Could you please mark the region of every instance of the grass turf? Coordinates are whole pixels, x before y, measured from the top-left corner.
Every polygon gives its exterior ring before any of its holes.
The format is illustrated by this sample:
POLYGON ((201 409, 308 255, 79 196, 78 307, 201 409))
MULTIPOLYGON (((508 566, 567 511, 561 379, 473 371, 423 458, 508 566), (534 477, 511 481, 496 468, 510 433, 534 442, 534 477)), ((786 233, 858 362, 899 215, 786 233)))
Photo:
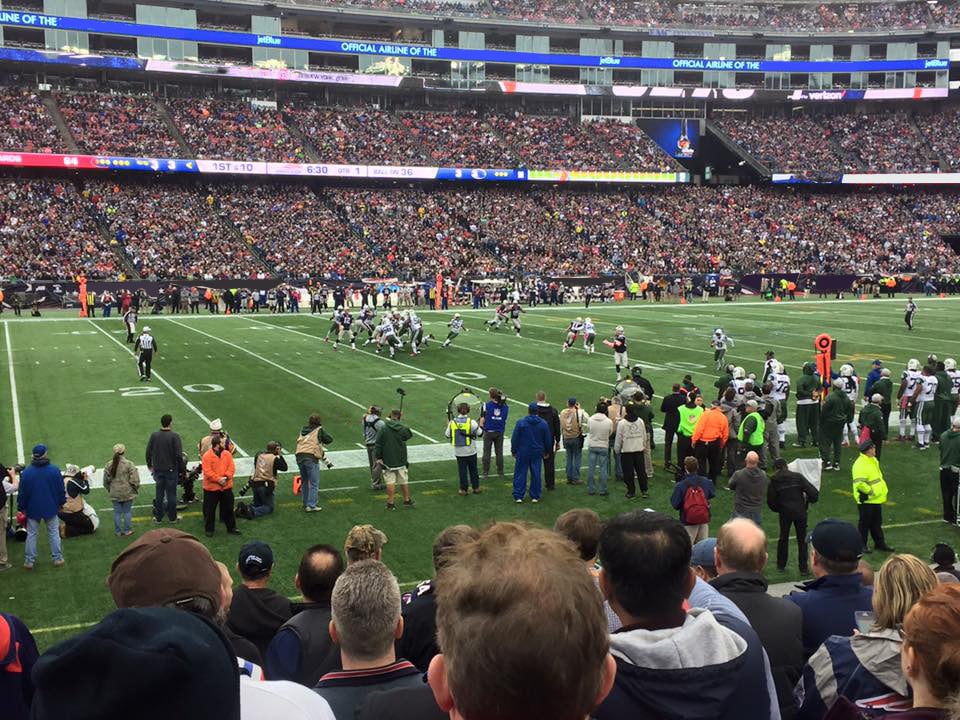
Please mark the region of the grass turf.
MULTIPOLYGON (((602 338, 620 323, 626 328, 631 360, 640 364, 660 395, 689 371, 710 398, 716 375, 708 342, 714 328, 721 325, 736 342, 726 359, 760 374, 765 350, 773 349, 795 383, 817 333, 828 332, 840 341, 838 363, 850 360, 864 378, 871 359, 880 358, 898 375, 908 357, 960 355, 960 329, 955 324, 958 300, 920 300, 916 331, 908 332, 901 321, 902 301, 786 302, 782 303, 630 304, 538 308, 523 316, 523 337, 517 338, 506 328, 488 334, 482 325, 492 312, 464 312, 468 330, 446 350, 432 345, 417 359, 400 352, 394 362, 365 350, 336 352, 321 340, 330 322, 305 313, 289 315, 145 317, 140 324, 151 324, 160 346, 152 384, 140 383, 119 319, 82 320, 64 313, 48 313, 41 321, 4 315, 0 401, 6 417, 0 437, 0 457, 8 465, 38 442, 47 442, 54 463, 104 466, 115 442, 125 442, 130 458, 143 465, 143 450, 162 413, 170 412, 187 449, 196 445, 210 419, 218 416, 246 456, 277 438, 289 449, 309 413, 319 411, 335 441, 330 450, 361 449, 360 416, 368 404, 396 407, 398 385, 407 389, 403 417, 417 433, 410 445, 435 445, 433 456, 453 458, 443 439, 446 404, 465 385, 482 396, 491 384, 502 388, 511 400, 511 427, 539 388, 559 407, 572 394, 589 410, 600 395, 610 395, 614 377, 610 351, 602 346, 590 357, 579 348, 560 354, 566 324, 577 315, 592 317, 602 338), (22 428, 22 445, 17 442, 15 414, 22 428), (17 390, 12 392, 9 357, 17 390)), ((301 551, 317 541, 340 545, 352 524, 369 521, 388 533, 385 560, 406 587, 431 575, 430 544, 436 533, 449 524, 518 518, 549 525, 565 509, 586 505, 605 517, 642 505, 669 512, 670 481, 658 446, 649 500, 626 501, 613 480, 609 498, 589 497, 584 488, 564 484, 563 455, 558 456, 558 489, 537 506, 513 504, 508 480, 490 479, 482 496, 458 497, 455 464, 450 458, 414 464, 410 470, 417 507, 386 513, 383 496, 370 491, 366 468, 340 468, 321 472, 323 513, 304 514, 286 475, 279 486, 277 513, 253 523, 241 521, 242 538, 228 537, 220 526, 214 539, 203 538, 198 505, 188 508, 182 529, 200 535, 216 557, 232 567, 242 541, 255 537, 271 542, 276 556, 274 587, 294 596, 293 579, 301 551)), ((34 573, 21 571, 23 544, 9 542, 11 570, 0 574, 0 608, 22 617, 45 647, 96 621, 113 607, 104 581, 114 557, 130 540, 115 537, 106 492, 94 489, 89 498, 103 522, 95 535, 64 541, 66 567, 53 569, 43 536, 34 573)), ((888 543, 926 559, 936 541, 956 543, 958 530, 941 523, 936 449, 923 453, 893 441, 885 446, 882 465, 891 488, 891 501, 885 509, 888 543)), ((857 518, 848 475, 856 451, 845 449, 842 472, 825 474, 822 501, 811 509, 811 525, 824 517, 857 518)), ((154 488, 143 487, 134 513, 137 535, 153 527, 148 507, 154 488)), ((443 339, 450 313, 422 312, 428 331, 443 339)), ((713 529, 730 515, 732 497, 722 491, 713 504, 713 529)), ((788 572, 768 572, 772 583, 798 579, 794 545, 788 572)), ((785 457, 816 456, 816 450, 793 450, 789 433, 785 457)), ((764 512, 767 534, 776 537, 776 515, 764 512)))

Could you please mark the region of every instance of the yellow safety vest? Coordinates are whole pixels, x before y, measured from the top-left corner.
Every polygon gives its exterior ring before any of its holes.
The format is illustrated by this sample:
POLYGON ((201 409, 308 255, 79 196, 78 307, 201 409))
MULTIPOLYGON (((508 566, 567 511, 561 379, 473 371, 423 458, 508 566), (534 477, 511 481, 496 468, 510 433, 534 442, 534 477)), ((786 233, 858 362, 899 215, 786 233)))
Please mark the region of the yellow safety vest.
POLYGON ((455 447, 456 445, 456 434, 458 430, 464 433, 465 445, 468 446, 472 444, 471 429, 472 420, 468 419, 464 424, 459 423, 455 420, 451 421, 452 430, 451 431, 451 445, 455 447))
POLYGON ((737 437, 738 441, 744 442, 744 428, 747 418, 752 417, 756 419, 757 424, 756 428, 746 441, 749 446, 759 446, 763 445, 763 438, 765 427, 765 423, 761 415, 757 412, 751 412, 742 421, 738 430, 737 437))
POLYGON ((861 453, 852 467, 853 489, 854 500, 859 504, 882 504, 887 501, 888 489, 879 466, 879 459, 861 453), (868 498, 862 502, 860 498, 860 493, 866 494, 868 498))

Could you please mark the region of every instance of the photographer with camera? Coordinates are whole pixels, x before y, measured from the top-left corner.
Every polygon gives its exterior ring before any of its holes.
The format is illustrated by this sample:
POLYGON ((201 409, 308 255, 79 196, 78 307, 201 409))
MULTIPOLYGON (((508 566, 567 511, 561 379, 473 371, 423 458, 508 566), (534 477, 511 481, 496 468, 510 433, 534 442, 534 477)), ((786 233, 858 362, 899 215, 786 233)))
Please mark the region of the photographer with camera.
POLYGON ((266 451, 258 452, 254 459, 254 469, 246 486, 241 490, 240 495, 245 495, 252 486, 253 492, 253 499, 250 506, 238 501, 236 508, 236 516, 249 520, 253 520, 272 513, 275 509, 275 491, 278 473, 287 471, 288 467, 280 443, 276 441, 269 441, 266 447, 266 451))
POLYGON ((318 497, 320 474, 320 462, 325 463, 328 468, 333 466, 325 460, 325 445, 333 442, 333 438, 323 430, 321 417, 318 413, 314 413, 309 416, 307 425, 302 428, 296 442, 295 457, 301 477, 302 487, 301 493, 305 512, 317 512, 323 510, 318 504, 318 497))
POLYGON ((380 490, 384 489, 382 474, 382 466, 376 462, 375 449, 377 434, 384 423, 381 417, 382 411, 378 405, 371 405, 366 413, 361 419, 365 446, 366 446, 371 476, 371 490, 380 490))
POLYGON ((489 472, 491 456, 491 448, 495 449, 497 472, 500 477, 504 477, 503 448, 503 441, 509 410, 506 396, 496 388, 489 388, 489 401, 485 403, 482 409, 479 424, 483 434, 482 479, 486 480, 489 472))
POLYGON ((17 491, 19 484, 17 475, 23 467, 18 465, 13 468, 8 468, 0 464, 0 571, 8 570, 13 566, 8 563, 8 556, 6 544, 8 515, 8 503, 12 505, 12 495, 17 491))

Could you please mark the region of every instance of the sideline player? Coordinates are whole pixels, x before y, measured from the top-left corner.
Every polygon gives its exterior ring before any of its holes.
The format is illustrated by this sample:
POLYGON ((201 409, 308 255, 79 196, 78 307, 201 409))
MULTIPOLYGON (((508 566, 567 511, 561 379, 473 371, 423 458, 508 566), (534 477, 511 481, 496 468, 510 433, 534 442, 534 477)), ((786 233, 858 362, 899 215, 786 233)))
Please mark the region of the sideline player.
POLYGON ((495 310, 494 318, 485 322, 487 332, 492 329, 497 330, 508 321, 507 310, 507 303, 500 303, 495 310))
POLYGON ((458 337, 461 332, 467 331, 460 313, 455 313, 451 321, 447 323, 449 329, 448 334, 441 347, 448 347, 455 338, 458 337))
POLYGON ((765 359, 761 382, 758 384, 762 386, 769 380, 769 376, 776 372, 776 366, 778 362, 775 357, 774 351, 768 350, 765 354, 765 359))
POLYGON ((776 372, 770 376, 769 381, 772 385, 771 396, 778 401, 779 405, 778 413, 776 418, 779 446, 782 450, 785 447, 786 421, 788 409, 788 401, 790 392, 791 382, 789 375, 785 373, 785 369, 782 363, 777 362, 776 368, 776 372))
POLYGON ((562 352, 564 352, 573 345, 576 341, 580 332, 582 332, 584 328, 584 324, 582 318, 578 316, 577 318, 569 323, 567 330, 566 338, 562 346, 562 352))
POLYGON ((912 404, 912 399, 921 383, 922 377, 919 360, 911 358, 901 376, 901 383, 897 395, 899 406, 899 442, 913 438, 916 422, 915 408, 912 404))
POLYGON ((904 321, 907 326, 908 330, 912 331, 913 327, 914 317, 917 310, 917 306, 912 297, 909 297, 905 309, 904 321))
POLYGON ((734 347, 735 345, 733 339, 726 335, 723 328, 716 328, 713 336, 710 341, 710 346, 714 348, 714 359, 716 366, 716 370, 721 370, 724 366, 724 362, 727 346, 734 347))
POLYGON ((158 351, 158 346, 152 334, 149 326, 145 326, 140 336, 136 339, 134 351, 138 356, 138 365, 141 381, 149 381, 152 379, 151 368, 152 360, 154 353, 158 351))
POLYGON ((952 416, 960 405, 960 370, 957 369, 957 361, 952 358, 947 358, 944 362, 945 370, 951 380, 951 394, 953 401, 954 407, 951 411, 952 416))
POLYGON ((936 392, 938 388, 938 383, 933 366, 928 365, 923 367, 919 383, 914 393, 913 402, 915 409, 915 416, 917 445, 919 450, 929 450, 932 437, 932 427, 934 412, 936 392))
MULTIPOLYGON (((850 364, 843 364, 840 369, 840 378, 843 382, 844 386, 844 392, 852 404, 855 409, 858 405, 860 381, 856 373, 854 367, 850 364)), ((858 425, 856 419, 852 419, 846 426, 844 432, 843 447, 857 446, 858 434, 858 425)))
POLYGON ((584 350, 589 354, 593 354, 595 351, 595 344, 596 334, 595 327, 590 317, 586 317, 583 325, 584 345, 584 350))
POLYGON ((739 366, 736 366, 733 371, 733 376, 731 381, 731 385, 734 389, 738 398, 737 403, 742 401, 747 389, 748 378, 745 369, 739 366))

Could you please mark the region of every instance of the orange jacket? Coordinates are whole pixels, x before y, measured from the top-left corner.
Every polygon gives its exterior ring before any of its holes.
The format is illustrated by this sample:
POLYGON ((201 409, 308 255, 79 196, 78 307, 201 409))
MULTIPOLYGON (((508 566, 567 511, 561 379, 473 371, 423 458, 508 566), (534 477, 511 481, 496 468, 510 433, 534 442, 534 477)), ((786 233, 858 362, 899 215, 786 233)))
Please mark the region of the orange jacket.
POLYGON ((720 408, 711 408, 703 412, 696 424, 690 441, 695 445, 698 441, 711 442, 719 439, 722 445, 726 444, 729 434, 729 429, 727 417, 720 408))
POLYGON ((211 447, 204 455, 202 459, 203 490, 216 491, 232 489, 235 470, 234 459, 229 451, 223 450, 219 458, 211 447), (219 480, 225 476, 228 478, 226 484, 221 486, 219 480))

